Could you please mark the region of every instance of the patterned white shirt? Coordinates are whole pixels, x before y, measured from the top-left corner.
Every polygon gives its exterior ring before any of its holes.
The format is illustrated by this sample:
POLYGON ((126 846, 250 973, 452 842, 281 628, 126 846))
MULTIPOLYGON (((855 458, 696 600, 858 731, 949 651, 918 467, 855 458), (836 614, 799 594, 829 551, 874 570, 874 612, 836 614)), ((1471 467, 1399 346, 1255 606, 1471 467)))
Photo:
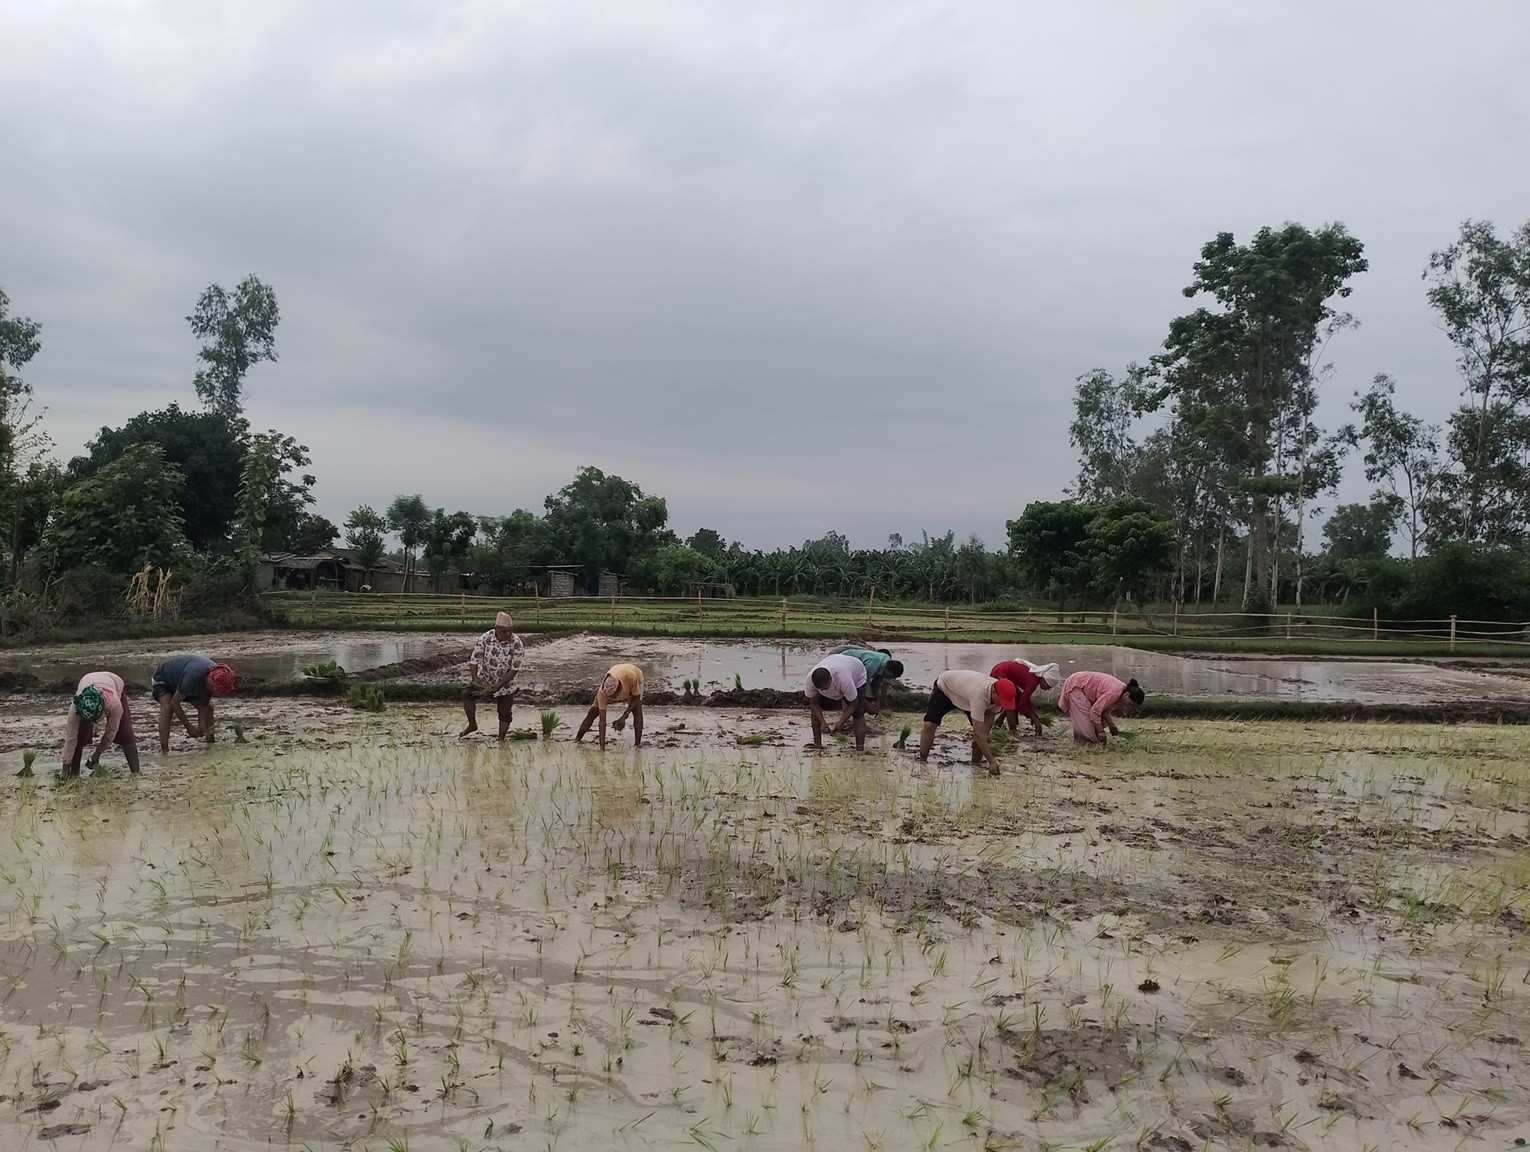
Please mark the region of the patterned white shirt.
MULTIPOLYGON (((490 629, 479 637, 474 646, 469 664, 477 671, 479 679, 486 683, 496 682, 509 671, 518 672, 524 660, 524 646, 520 636, 513 634, 508 642, 500 641, 494 630, 490 629)), ((509 685, 499 688, 495 693, 496 697, 512 693, 515 689, 513 680, 509 685)))

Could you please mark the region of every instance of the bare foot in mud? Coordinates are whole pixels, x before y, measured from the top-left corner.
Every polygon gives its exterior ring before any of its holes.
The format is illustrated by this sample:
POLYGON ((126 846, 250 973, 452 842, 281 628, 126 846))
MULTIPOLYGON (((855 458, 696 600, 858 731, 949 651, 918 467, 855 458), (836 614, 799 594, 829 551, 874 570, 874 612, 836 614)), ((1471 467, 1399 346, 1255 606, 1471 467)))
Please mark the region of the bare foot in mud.
POLYGON ((465 739, 479 730, 476 724, 470 724, 458 735, 458 739, 465 739))

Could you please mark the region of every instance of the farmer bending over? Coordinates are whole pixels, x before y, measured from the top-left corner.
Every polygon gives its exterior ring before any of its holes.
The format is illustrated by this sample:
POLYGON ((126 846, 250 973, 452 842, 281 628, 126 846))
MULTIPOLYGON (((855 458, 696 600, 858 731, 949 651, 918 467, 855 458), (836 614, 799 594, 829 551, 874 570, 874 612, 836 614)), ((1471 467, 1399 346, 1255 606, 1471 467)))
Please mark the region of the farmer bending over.
POLYGON ((151 679, 153 697, 160 707, 158 728, 161 753, 168 753, 170 732, 174 720, 178 719, 189 737, 214 742, 212 698, 232 696, 236 686, 236 674, 230 666, 199 654, 180 654, 167 659, 154 668, 151 679), (195 724, 187 715, 185 707, 189 703, 198 714, 195 724))
POLYGON ((936 730, 946 714, 958 709, 968 716, 972 730, 972 765, 986 761, 988 774, 997 777, 1000 773, 998 762, 990 747, 989 732, 1003 711, 1016 711, 1016 689, 1011 681, 988 676, 976 671, 958 669, 944 671, 937 678, 928 703, 921 732, 918 760, 925 763, 933 746, 936 730))
POLYGON ((833 736, 853 724, 857 751, 863 751, 866 731, 865 720, 869 679, 866 665, 847 653, 827 655, 811 672, 804 690, 810 704, 813 737, 812 748, 822 748, 822 734, 826 724, 825 705, 839 705, 840 713, 830 732, 833 736))
POLYGON ((87 673, 79 682, 66 723, 62 776, 80 776, 83 752, 92 740, 93 724, 102 723, 100 740, 92 750, 86 765, 93 770, 98 766, 102 755, 110 744, 115 743, 122 748, 131 774, 139 774, 140 766, 136 738, 124 682, 120 676, 108 671, 87 673))
POLYGON ((1120 734, 1113 721, 1113 713, 1118 710, 1124 711, 1143 702, 1145 695, 1135 678, 1126 684, 1107 672, 1081 671, 1068 676, 1063 683, 1058 708, 1070 716, 1076 742, 1106 744, 1106 730, 1115 737, 1120 734))
POLYGON ((996 680, 1002 679, 1011 682, 1016 687, 1016 708, 1007 712, 1007 719, 1011 732, 1018 731, 1018 716, 1023 714, 1030 722, 1036 736, 1042 735, 1043 726, 1035 713, 1032 698, 1037 690, 1047 691, 1057 687, 1062 681, 1058 664, 1034 665, 1024 661, 1008 660, 996 664, 988 674, 996 680))
POLYGON ((859 660, 865 668, 869 679, 867 692, 871 714, 879 714, 884 706, 890 682, 903 676, 904 667, 901 662, 891 657, 891 653, 884 649, 872 649, 851 645, 831 650, 831 655, 847 655, 859 660))
POLYGON ((641 747, 643 728, 642 695, 644 677, 640 668, 630 663, 613 665, 605 675, 597 691, 594 704, 589 709, 575 737, 575 742, 580 742, 598 716, 599 721, 598 736, 599 747, 603 751, 606 746, 606 730, 607 708, 610 703, 626 701, 627 709, 616 722, 617 726, 623 725, 629 715, 633 718, 634 747, 641 747))
POLYGON ((476 716, 478 700, 492 698, 495 702, 498 719, 498 740, 503 741, 506 737, 512 718, 515 689, 513 685, 524 660, 524 645, 513 629, 513 620, 509 612, 499 611, 496 616, 494 627, 481 635, 475 643, 469 660, 470 680, 463 693, 462 702, 468 725, 459 735, 460 740, 478 731, 476 716))

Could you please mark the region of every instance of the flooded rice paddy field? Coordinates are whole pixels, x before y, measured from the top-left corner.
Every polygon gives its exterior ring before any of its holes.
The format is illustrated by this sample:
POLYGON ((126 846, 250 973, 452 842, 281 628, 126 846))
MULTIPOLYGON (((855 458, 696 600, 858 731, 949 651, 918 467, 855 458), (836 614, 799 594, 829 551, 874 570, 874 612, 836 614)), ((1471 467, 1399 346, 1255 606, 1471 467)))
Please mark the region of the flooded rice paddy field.
POLYGON ((948 725, 927 768, 890 745, 911 717, 883 717, 864 756, 840 745, 808 753, 802 714, 654 708, 650 747, 635 753, 626 732, 607 753, 570 742, 571 709, 551 742, 456 742, 452 709, 397 709, 363 722, 320 704, 260 713, 236 702, 253 742, 147 756, 144 776, 5 782, 0 850, 0 1144, 8 1148, 471 1150, 653 1148, 1287 1149, 1508 1148, 1530 1137, 1526 915, 1530 915, 1530 733, 1519 727, 1125 722, 1132 736, 1107 750, 1074 751, 1057 728, 1007 744, 997 781, 966 768, 964 730, 948 725))
MULTIPOLYGON (((926 689, 944 668, 986 669, 1018 654, 1037 662, 1057 661, 1065 672, 1095 668, 1140 681, 1151 695, 1206 700, 1268 699, 1433 704, 1472 700, 1523 701, 1530 698, 1530 684, 1523 675, 1420 662, 1183 656, 1108 645, 1010 645, 883 641, 906 665, 904 684, 926 689)), ((461 633, 309 632, 284 631, 125 642, 62 644, 0 654, 0 670, 28 672, 48 685, 105 667, 138 684, 147 684, 154 664, 172 651, 204 651, 235 664, 241 675, 271 681, 299 680, 303 667, 333 659, 353 673, 455 652, 465 659, 474 637, 461 633)), ((533 690, 595 684, 613 662, 632 660, 643 666, 650 686, 679 692, 685 679, 700 679, 704 693, 733 686, 737 676, 747 688, 797 690, 831 643, 693 640, 579 635, 566 636, 529 635, 523 684, 533 690)), ((408 669, 409 679, 439 682, 463 679, 465 670, 459 665, 424 674, 408 669)))

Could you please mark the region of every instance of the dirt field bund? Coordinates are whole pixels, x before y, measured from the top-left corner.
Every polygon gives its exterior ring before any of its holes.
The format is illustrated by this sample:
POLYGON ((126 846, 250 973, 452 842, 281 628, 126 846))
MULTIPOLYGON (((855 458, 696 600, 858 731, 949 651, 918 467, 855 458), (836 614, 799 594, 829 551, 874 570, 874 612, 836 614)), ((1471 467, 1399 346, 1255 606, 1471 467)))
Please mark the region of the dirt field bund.
MULTIPOLYGON (((868 750, 805 751, 806 713, 653 708, 643 751, 623 732, 607 752, 570 742, 578 709, 561 709, 552 740, 458 741, 455 709, 398 707, 369 718, 320 701, 231 701, 249 743, 177 744, 136 779, 117 772, 75 782, 13 779, 14 751, 0 790, 0 1147, 20 1149, 348 1149, 384 1152, 702 1147, 712 1149, 1509 1149, 1530 1139, 1530 940, 1530 731, 1520 727, 1130 721, 1116 747, 1076 752, 1059 726, 1006 743, 997 781, 966 766, 965 722, 948 721, 929 766, 892 746, 914 716, 879 718, 868 750)), ((13 700, 6 721, 40 734, 59 723, 55 700, 13 700)))
MULTIPOLYGON (((1152 695, 1184 699, 1225 700, 1267 699, 1427 704, 1473 700, 1530 701, 1530 682, 1520 676, 1419 662, 1186 657, 1122 647, 1028 645, 1021 654, 1036 662, 1058 661, 1065 673, 1088 667, 1139 680, 1152 695)), ((353 673, 468 650, 474 637, 463 633, 265 632, 222 636, 196 636, 167 640, 56 645, 0 654, 0 669, 30 674, 45 684, 69 681, 97 668, 110 668, 136 684, 147 684, 153 664, 174 651, 203 651, 234 663, 243 676, 270 681, 298 680, 303 667, 333 659, 353 673)), ((536 690, 595 684, 612 663, 630 659, 644 667, 650 686, 678 691, 684 679, 701 679, 704 692, 733 686, 736 675, 746 687, 797 691, 830 644, 739 642, 579 635, 531 637, 523 683, 536 690)), ((1015 647, 992 644, 897 643, 889 645, 906 665, 905 685, 927 689, 940 671, 951 666, 983 670, 1018 653, 1015 647)), ((461 666, 450 666, 410 680, 440 682, 464 678, 461 666)))

